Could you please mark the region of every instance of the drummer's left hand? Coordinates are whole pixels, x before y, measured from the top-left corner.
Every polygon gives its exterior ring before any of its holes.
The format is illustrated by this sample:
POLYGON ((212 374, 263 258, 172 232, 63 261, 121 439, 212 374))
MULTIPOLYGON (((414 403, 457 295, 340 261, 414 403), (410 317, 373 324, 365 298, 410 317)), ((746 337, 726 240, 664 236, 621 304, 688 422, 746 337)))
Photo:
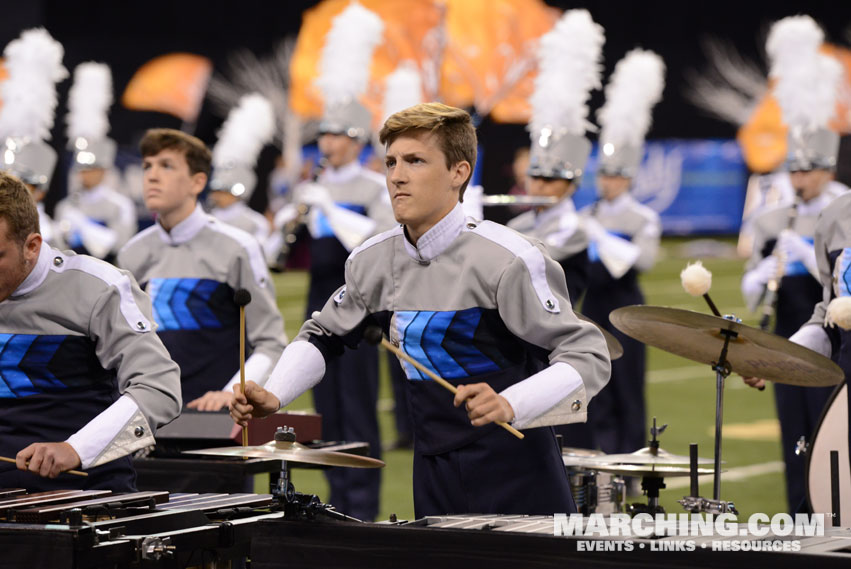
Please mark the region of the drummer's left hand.
POLYGON ((16 465, 19 470, 27 470, 42 477, 55 478, 62 472, 77 468, 81 465, 80 457, 72 446, 66 442, 57 443, 33 443, 19 452, 16 456, 16 465))
POLYGON ((508 422, 514 419, 514 410, 505 398, 494 391, 492 387, 486 383, 479 383, 468 385, 459 385, 453 404, 457 407, 464 403, 473 426, 482 426, 497 421, 508 422))
POLYGON ((187 404, 187 408, 196 409, 200 411, 218 411, 227 408, 232 397, 232 393, 225 391, 208 391, 205 395, 192 401, 187 404))

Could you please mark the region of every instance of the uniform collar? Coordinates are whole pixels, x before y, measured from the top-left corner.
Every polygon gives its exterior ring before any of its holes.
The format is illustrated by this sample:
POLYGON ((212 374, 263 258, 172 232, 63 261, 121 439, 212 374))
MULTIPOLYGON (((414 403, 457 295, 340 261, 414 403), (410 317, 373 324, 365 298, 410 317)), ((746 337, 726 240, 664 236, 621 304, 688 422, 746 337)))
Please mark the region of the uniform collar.
POLYGON ((200 204, 196 204, 195 210, 185 219, 176 225, 168 232, 162 226, 158 221, 156 224, 160 236, 163 241, 171 245, 178 245, 187 242, 197 235, 206 225, 210 218, 203 210, 200 204))
POLYGON ((333 183, 345 183, 350 181, 359 175, 362 169, 362 165, 356 160, 336 169, 331 167, 326 168, 320 177, 320 182, 333 183))
POLYGON ((220 220, 227 221, 234 219, 244 212, 247 206, 242 201, 238 201, 223 209, 218 207, 212 210, 211 213, 220 220))
POLYGON ((416 246, 410 243, 406 234, 404 242, 406 250, 413 259, 422 264, 426 264, 446 250, 462 231, 465 223, 466 218, 460 201, 449 213, 419 238, 416 246))
POLYGON ((37 261, 35 265, 29 274, 11 296, 16 297, 24 295, 33 291, 41 285, 47 276, 53 255, 51 247, 43 240, 37 261))
POLYGON ((99 201, 104 197, 104 193, 108 190, 104 184, 100 184, 88 190, 84 189, 80 189, 78 193, 78 198, 81 203, 91 204, 99 201))
POLYGON ((619 213, 632 203, 633 199, 629 192, 626 192, 611 201, 603 199, 600 199, 599 212, 605 215, 611 215, 619 213))
POLYGON ((837 196, 829 194, 826 186, 820 195, 806 203, 800 202, 796 205, 798 215, 809 216, 816 216, 837 196))
POLYGON ((554 218, 558 218, 566 215, 575 214, 575 206, 571 197, 565 197, 554 205, 537 214, 535 218, 536 225, 542 224, 554 218))

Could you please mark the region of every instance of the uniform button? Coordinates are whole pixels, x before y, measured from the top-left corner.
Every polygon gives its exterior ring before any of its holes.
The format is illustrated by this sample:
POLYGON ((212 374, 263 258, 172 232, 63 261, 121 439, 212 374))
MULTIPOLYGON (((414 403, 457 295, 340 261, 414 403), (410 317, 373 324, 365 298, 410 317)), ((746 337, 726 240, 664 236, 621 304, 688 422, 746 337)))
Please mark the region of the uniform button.
POLYGON ((580 400, 576 400, 572 403, 571 407, 573 411, 578 411, 582 408, 582 404, 580 400))
POLYGON ((140 321, 136 323, 136 325, 139 330, 145 330, 147 326, 144 322, 140 321))
POLYGON ((53 264, 58 267, 62 265, 64 262, 63 258, 58 256, 53 259, 53 264))
POLYGON ((478 226, 474 223, 470 222, 471 223, 467 223, 466 226, 469 229, 474 229, 478 226))
POLYGON ((545 303, 546 308, 551 309, 553 309, 555 305, 553 301, 551 299, 547 299, 545 303))
POLYGON ((144 434, 144 428, 140 426, 137 426, 134 431, 134 434, 137 438, 141 438, 144 434))

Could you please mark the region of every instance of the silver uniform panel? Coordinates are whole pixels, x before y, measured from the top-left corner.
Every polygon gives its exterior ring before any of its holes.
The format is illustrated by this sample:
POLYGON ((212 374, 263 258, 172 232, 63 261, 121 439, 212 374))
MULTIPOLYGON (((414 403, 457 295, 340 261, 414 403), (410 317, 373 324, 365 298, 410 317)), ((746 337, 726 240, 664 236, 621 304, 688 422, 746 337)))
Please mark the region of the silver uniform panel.
POLYGON ((569 198, 565 198, 555 205, 539 213, 533 209, 517 216, 508 222, 508 227, 544 243, 550 256, 554 259, 559 261, 576 254, 588 247, 588 237, 581 225, 573 201, 569 198))
POLYGON ((618 197, 612 202, 601 201, 596 204, 584 207, 580 212, 580 216, 593 217, 607 232, 626 239, 639 248, 639 254, 633 267, 639 271, 647 271, 655 264, 660 244, 661 232, 661 223, 658 213, 634 199, 630 194, 626 193, 618 197))

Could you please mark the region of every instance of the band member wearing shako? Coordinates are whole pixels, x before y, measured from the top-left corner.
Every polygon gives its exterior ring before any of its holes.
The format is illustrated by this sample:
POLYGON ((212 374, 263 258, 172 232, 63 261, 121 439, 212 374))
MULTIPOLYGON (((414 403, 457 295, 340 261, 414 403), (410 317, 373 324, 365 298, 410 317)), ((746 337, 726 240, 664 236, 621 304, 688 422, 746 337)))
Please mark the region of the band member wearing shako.
MULTIPOLYGON (((359 158, 371 135, 372 114, 359 100, 369 83, 369 66, 373 51, 382 37, 383 23, 378 15, 357 3, 352 3, 335 18, 323 46, 320 62, 321 76, 315 82, 323 97, 323 113, 319 126, 318 147, 321 157, 314 181, 303 183, 293 188, 293 203, 311 208, 304 219, 309 234, 310 274, 306 321, 345 283, 345 262, 351 251, 369 237, 395 225, 384 178, 361 165, 359 158)), ((364 441, 369 444, 369 457, 381 458, 381 441, 377 415, 378 387, 378 352, 375 346, 364 344, 354 350, 348 350, 325 367, 325 379, 313 389, 314 406, 322 418, 322 436, 329 440, 364 441)), ((324 471, 330 487, 330 502, 341 511, 358 519, 372 521, 378 515, 381 477, 380 469, 337 469, 324 471)), ((275 218, 279 228, 294 207, 285 207, 275 218)))
POLYGON ((346 263, 346 282, 305 325, 276 366, 266 389, 249 382, 243 395, 236 386, 230 414, 239 422, 273 413, 322 379, 326 365, 347 346, 357 345, 367 325, 378 324, 392 343, 459 388, 454 400, 444 388, 405 363, 414 421, 414 497, 416 516, 452 513, 551 513, 575 511, 560 451, 550 425, 585 420, 587 403, 607 383, 610 365, 602 334, 591 324, 579 320, 572 311, 562 271, 540 242, 497 224, 465 218, 460 202, 476 160, 476 136, 468 112, 438 103, 424 103, 390 116, 379 135, 386 148, 387 183, 398 227, 371 238, 352 253, 346 263), (509 421, 526 435, 521 441, 497 426, 494 421, 509 421))
POLYGON ((245 309, 247 344, 250 354, 245 363, 246 377, 264 383, 286 342, 282 319, 275 302, 274 290, 260 246, 252 236, 205 213, 196 201, 207 182, 211 158, 210 151, 199 139, 176 130, 152 128, 139 143, 143 161, 143 194, 147 208, 157 215, 157 222, 131 239, 119 253, 118 264, 132 273, 151 297, 158 333, 181 370, 182 396, 188 407, 204 411, 218 411, 227 405, 230 386, 239 382, 239 309, 234 300, 235 290, 246 289, 252 298, 245 309))
MULTIPOLYGON (((822 287, 818 279, 818 270, 813 242, 818 215, 840 194, 831 183, 838 155, 839 135, 826 127, 831 113, 825 113, 823 105, 832 108, 842 68, 832 58, 819 54, 815 45, 807 58, 802 53, 798 26, 806 26, 811 33, 823 37, 822 31, 811 18, 804 16, 785 19, 775 23, 769 36, 767 50, 772 60, 772 76, 778 81, 774 91, 788 95, 779 98, 785 121, 789 125, 787 167, 796 195, 795 204, 771 209, 755 218, 752 228, 754 248, 742 281, 742 292, 752 311, 761 306, 766 315, 776 314, 773 332, 788 339, 810 318, 814 305, 822 299, 822 287), (812 105, 813 94, 823 92, 830 103, 812 105), (822 71, 803 81, 800 73, 810 73, 801 65, 822 71), (788 93, 797 93, 797 97, 789 97, 788 93)), ((800 452, 801 439, 810 441, 833 388, 792 386, 775 383, 774 393, 781 430, 781 441, 785 464, 787 505, 793 513, 805 507, 805 455, 800 452)))
POLYGON ((135 491, 135 473, 128 454, 153 443, 156 429, 176 417, 180 410, 179 371, 154 331, 150 301, 130 275, 96 259, 51 248, 40 238, 36 206, 27 188, 16 178, 0 171, 0 456, 16 458, 17 465, 0 465, 0 488, 24 488, 31 492, 70 488, 135 491), (88 477, 60 475, 63 471, 82 468, 88 471, 88 477))
MULTIPOLYGON (((532 116, 528 129, 532 140, 528 172, 528 194, 557 200, 554 205, 539 207, 521 214, 509 221, 508 226, 528 236, 541 240, 546 245, 549 255, 563 267, 571 302, 577 307, 587 286, 588 272, 588 238, 579 221, 572 198, 576 191, 592 146, 585 137, 590 92, 600 86, 602 48, 604 41, 604 29, 593 21, 587 10, 570 10, 563 15, 553 29, 542 37, 538 51, 538 74, 530 101, 532 116)), ((586 435, 568 441, 570 446, 591 447, 586 435)))
POLYGON ((252 93, 242 97, 238 105, 231 110, 221 130, 212 154, 213 172, 210 182, 210 200, 213 206, 209 213, 223 222, 252 234, 262 245, 269 238, 270 224, 264 215, 252 209, 247 204, 256 188, 257 180, 254 170, 257 158, 265 145, 272 141, 276 127, 276 120, 271 104, 262 95, 252 93))
POLYGON ((644 393, 646 362, 646 346, 617 330, 608 318, 611 311, 624 306, 645 303, 638 282, 638 275, 654 266, 659 247, 661 226, 658 214, 633 198, 629 191, 642 160, 644 139, 651 123, 651 110, 661 97, 664 86, 664 63, 656 53, 637 49, 630 52, 617 64, 606 88, 606 102, 597 114, 601 127, 597 183, 598 201, 579 212, 590 239, 589 253, 590 261, 588 287, 581 311, 614 335, 623 345, 624 355, 613 362, 611 380, 589 410, 589 421, 595 446, 607 453, 632 452, 644 446, 646 438, 646 407, 644 393))

